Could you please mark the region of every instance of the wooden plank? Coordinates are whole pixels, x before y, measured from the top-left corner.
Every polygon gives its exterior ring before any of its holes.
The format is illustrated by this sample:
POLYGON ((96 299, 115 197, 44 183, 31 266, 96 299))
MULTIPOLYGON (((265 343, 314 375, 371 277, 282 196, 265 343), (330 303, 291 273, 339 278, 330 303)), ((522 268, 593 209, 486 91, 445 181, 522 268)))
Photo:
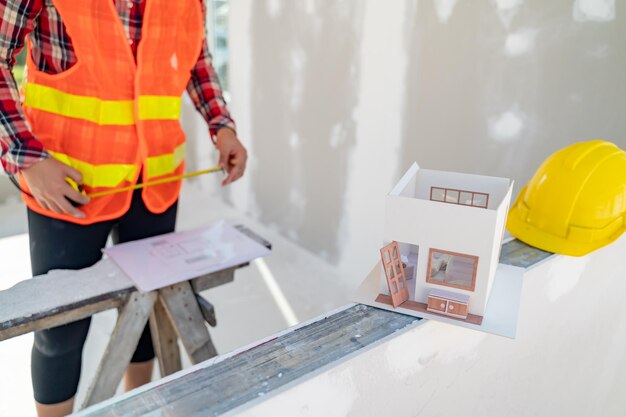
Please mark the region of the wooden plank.
POLYGON ((532 267, 548 258, 554 254, 528 245, 516 239, 515 239, 506 243, 502 246, 500 258, 500 263, 525 268, 527 269, 532 267))
POLYGON ((154 305, 150 320, 150 325, 154 349, 159 364, 161 377, 169 375, 182 369, 181 359, 178 344, 178 337, 171 321, 168 316, 163 304, 161 297, 158 298, 154 305))
POLYGON ((196 293, 229 283, 234 280, 234 274, 235 270, 242 267, 247 265, 240 265, 240 266, 209 274, 198 277, 191 280, 191 284, 193 288, 196 293))
POLYGON ((95 376, 87 393, 83 406, 86 407, 109 398, 113 396, 122 378, 124 371, 128 365, 136 348, 157 296, 155 292, 145 293, 134 292, 129 296, 126 304, 122 307, 117 322, 95 376))
MULTIPOLYGON (((105 282, 102 271, 106 272, 106 276, 116 273, 116 266, 104 260, 96 266, 100 272, 88 276, 82 271, 54 271, 52 278, 45 275, 21 282, 16 286, 0 292, 0 341, 38 330, 47 329, 78 320, 106 310, 120 307, 128 295, 136 290, 127 278, 123 285, 118 281, 105 282), (81 297, 71 288, 91 288, 95 290, 81 297), (33 297, 32 294, 49 294, 52 292, 57 293, 54 299, 33 297), (111 288, 124 287, 110 292, 102 292, 107 286, 111 288), (26 297, 26 292, 31 296, 26 297)), ((202 291, 232 282, 235 277, 235 271, 241 266, 198 277, 191 281, 196 292, 202 291)))
POLYGON ((339 361, 401 330, 408 329, 418 324, 420 319, 363 305, 355 305, 325 318, 280 336, 268 342, 209 366, 156 386, 146 391, 109 404, 85 410, 83 416, 103 417, 154 415, 159 415, 158 410, 167 410, 167 415, 194 416, 214 416, 223 414, 264 394, 284 386, 322 367, 339 361))
POLYGON ((35 331, 55 327, 89 317, 99 312, 119 307, 123 305, 131 289, 123 291, 120 291, 81 301, 56 310, 44 312, 40 312, 30 317, 26 317, 16 320, 10 320, 0 323, 0 341, 35 331))
MULTIPOLYGON (((78 320, 109 309, 120 307, 127 296, 135 290, 129 279, 113 264, 106 260, 102 260, 93 267, 77 271, 57 271, 21 282, 12 288, 0 292, 0 341, 38 330, 50 328, 78 320), (32 294, 49 294, 54 292, 54 297, 41 298, 32 296, 32 294), (89 291, 79 294, 84 288, 89 291), (104 292, 108 288, 112 288, 112 291, 104 292)), ((201 276, 192 280, 193 289, 198 292, 233 282, 235 270, 246 265, 236 267, 201 276)))
POLYGON ((23 281, 8 289, 0 291, 0 341, 35 330, 57 326, 112 308, 118 307, 125 297, 134 290, 132 283, 124 273, 107 258, 91 267, 76 271, 62 270, 52 271, 47 274, 23 281))
POLYGON ((185 281, 159 290, 159 294, 163 302, 164 306, 189 357, 192 364, 196 364, 208 359, 217 355, 216 351, 205 323, 193 290, 189 282, 185 281))
POLYGON ((216 315, 214 305, 207 300, 200 294, 195 294, 196 299, 200 308, 202 314, 205 320, 209 325, 213 327, 217 326, 216 315))

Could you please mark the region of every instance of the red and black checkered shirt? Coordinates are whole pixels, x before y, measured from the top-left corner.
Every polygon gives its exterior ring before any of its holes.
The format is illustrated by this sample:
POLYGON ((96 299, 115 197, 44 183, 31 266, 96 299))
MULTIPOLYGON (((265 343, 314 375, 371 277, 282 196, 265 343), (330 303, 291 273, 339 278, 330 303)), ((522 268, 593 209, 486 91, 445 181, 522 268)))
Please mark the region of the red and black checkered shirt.
MULTIPOLYGON (((6 173, 13 174, 49 156, 38 139, 32 134, 22 112, 17 85, 11 72, 16 56, 24 46, 25 37, 29 35, 32 45, 32 57, 39 70, 53 74, 65 71, 77 61, 72 44, 59 15, 51 0, 0 0, 0 161, 6 173)), ((212 136, 220 128, 225 127, 236 128, 224 100, 217 75, 212 65, 212 59, 205 39, 202 51, 196 64, 192 71, 187 90, 197 109, 207 122, 212 136)), ((147 0, 109 0, 114 2, 135 56, 141 36, 142 18, 147 0)))

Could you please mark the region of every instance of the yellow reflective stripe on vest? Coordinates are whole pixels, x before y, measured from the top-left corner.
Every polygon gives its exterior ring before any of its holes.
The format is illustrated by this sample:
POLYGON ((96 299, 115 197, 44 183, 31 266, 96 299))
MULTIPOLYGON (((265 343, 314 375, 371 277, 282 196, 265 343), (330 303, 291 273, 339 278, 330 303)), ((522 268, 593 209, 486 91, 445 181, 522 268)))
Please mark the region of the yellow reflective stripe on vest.
POLYGON ((178 120, 181 112, 181 97, 171 96, 139 96, 139 120, 178 120))
POLYGON ((135 125, 133 102, 132 100, 122 101, 117 101, 103 100, 93 97, 75 95, 66 93, 50 87, 31 83, 26 83, 25 90, 24 105, 36 109, 68 117, 87 120, 100 125, 135 125))
POLYGON ((186 148, 185 143, 183 143, 177 147, 172 154, 166 154, 147 158, 145 166, 147 178, 157 177, 173 173, 184 160, 185 158, 186 148))
MULTIPOLYGON (((94 97, 74 95, 49 87, 32 83, 26 83, 25 90, 24 105, 36 109, 63 116, 91 121, 99 125, 135 125, 134 100, 104 100, 94 97)), ((175 96, 139 96, 139 120, 178 120, 181 109, 181 97, 175 96)))
MULTIPOLYGON (((62 153, 50 152, 53 157, 61 162, 74 168, 81 172, 84 184, 92 188, 113 188, 118 186, 124 181, 133 182, 136 176, 137 168, 134 164, 106 164, 96 165, 76 159, 62 153)), ((185 158, 186 147, 184 143, 176 148, 172 154, 166 154, 154 157, 147 158, 145 165, 147 178, 163 176, 174 173, 185 158)))
POLYGON ((96 165, 73 158, 65 154, 50 152, 53 157, 61 162, 74 168, 81 172, 84 184, 92 188, 102 187, 111 188, 119 186, 123 181, 127 181, 131 182, 135 180, 137 169, 136 164, 106 164, 96 165))

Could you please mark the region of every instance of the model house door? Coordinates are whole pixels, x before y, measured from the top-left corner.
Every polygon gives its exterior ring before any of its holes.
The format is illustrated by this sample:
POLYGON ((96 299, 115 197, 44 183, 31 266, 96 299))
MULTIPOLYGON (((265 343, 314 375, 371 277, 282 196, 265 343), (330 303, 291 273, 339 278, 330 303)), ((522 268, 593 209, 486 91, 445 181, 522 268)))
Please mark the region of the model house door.
POLYGON ((404 268, 401 259, 398 243, 394 241, 380 250, 381 254, 382 262, 385 272, 390 294, 394 308, 396 308, 404 302, 408 300, 409 294, 404 268))

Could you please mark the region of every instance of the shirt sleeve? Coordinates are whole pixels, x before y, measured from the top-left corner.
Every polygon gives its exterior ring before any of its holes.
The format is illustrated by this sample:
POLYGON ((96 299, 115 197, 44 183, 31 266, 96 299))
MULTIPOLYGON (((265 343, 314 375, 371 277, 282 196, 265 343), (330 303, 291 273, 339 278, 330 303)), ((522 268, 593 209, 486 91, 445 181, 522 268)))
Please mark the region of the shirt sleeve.
POLYGON ((219 129, 225 127, 236 130, 236 126, 231 116, 224 98, 222 88, 217 74, 212 63, 212 56, 209 50, 207 41, 205 37, 200 55, 196 64, 191 72, 191 77, 187 87, 187 90, 195 106, 198 111, 208 123, 211 136, 213 138, 219 129))
POLYGON ((49 156, 38 139, 33 135, 23 113, 19 97, 18 87, 11 71, 15 62, 15 57, 24 46, 25 37, 34 28, 34 21, 41 11, 42 5, 41 0, 30 1, 8 0, 0 0, 0 160, 3 170, 9 174, 14 174, 49 156))

